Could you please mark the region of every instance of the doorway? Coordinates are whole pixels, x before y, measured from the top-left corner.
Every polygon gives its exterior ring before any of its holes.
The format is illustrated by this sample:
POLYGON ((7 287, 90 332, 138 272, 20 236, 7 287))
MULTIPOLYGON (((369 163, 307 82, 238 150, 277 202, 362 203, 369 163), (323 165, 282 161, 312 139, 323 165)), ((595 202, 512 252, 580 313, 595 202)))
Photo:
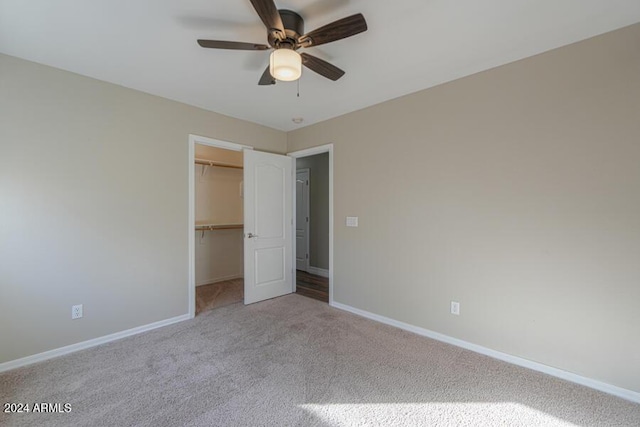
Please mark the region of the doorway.
POLYGON ((332 304, 333 298, 332 267, 333 241, 333 148, 331 144, 288 154, 296 159, 295 206, 296 237, 295 239, 296 293, 332 304))
POLYGON ((295 290, 293 261, 295 261, 293 236, 294 190, 294 157, 257 151, 250 147, 195 135, 189 135, 188 176, 188 284, 188 314, 192 319, 196 314, 196 284, 195 245, 198 232, 213 232, 220 229, 236 228, 241 231, 243 258, 243 303, 248 304, 291 293, 295 290), (196 223, 196 211, 195 200, 196 160, 195 153, 197 145, 220 148, 242 153, 242 183, 234 188, 241 193, 243 214, 242 223, 212 221, 206 219, 206 223, 196 223), (207 229, 193 230, 199 226, 207 229))
POLYGON ((212 309, 240 302, 244 300, 243 227, 243 152, 225 147, 218 142, 212 145, 199 141, 194 143, 193 165, 194 221, 194 246, 195 316, 212 309))

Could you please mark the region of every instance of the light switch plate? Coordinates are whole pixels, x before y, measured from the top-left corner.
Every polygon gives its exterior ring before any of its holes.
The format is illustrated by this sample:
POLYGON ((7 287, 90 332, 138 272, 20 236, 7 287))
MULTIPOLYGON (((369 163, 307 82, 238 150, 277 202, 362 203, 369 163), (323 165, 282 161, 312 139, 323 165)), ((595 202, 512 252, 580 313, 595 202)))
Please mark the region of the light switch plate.
POLYGON ((351 227, 358 227, 358 217, 346 217, 346 226, 351 227))

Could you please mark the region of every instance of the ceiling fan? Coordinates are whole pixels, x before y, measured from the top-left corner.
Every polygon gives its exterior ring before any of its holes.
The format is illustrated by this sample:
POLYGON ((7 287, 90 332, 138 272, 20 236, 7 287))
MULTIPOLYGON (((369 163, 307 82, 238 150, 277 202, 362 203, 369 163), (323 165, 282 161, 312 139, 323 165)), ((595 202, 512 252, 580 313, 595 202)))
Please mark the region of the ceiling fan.
POLYGON ((270 63, 259 80, 259 85, 270 85, 275 84, 276 80, 287 81, 297 80, 301 74, 301 64, 315 72, 335 82, 345 74, 343 70, 319 58, 307 53, 298 54, 297 49, 321 45, 356 35, 367 30, 367 24, 362 14, 356 14, 328 24, 308 33, 304 34, 304 20, 298 13, 288 10, 278 10, 273 0, 250 0, 254 8, 267 29, 268 45, 241 42, 198 39, 200 47, 222 49, 264 51, 273 48, 270 58, 270 63))

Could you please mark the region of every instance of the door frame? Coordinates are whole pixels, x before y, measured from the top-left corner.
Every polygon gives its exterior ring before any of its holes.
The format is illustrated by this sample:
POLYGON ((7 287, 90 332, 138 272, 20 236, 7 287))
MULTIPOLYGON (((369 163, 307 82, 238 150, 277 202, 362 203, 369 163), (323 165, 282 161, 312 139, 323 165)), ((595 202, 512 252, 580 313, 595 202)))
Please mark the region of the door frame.
MULTIPOLYGON (((324 153, 329 153, 329 239, 329 305, 333 305, 334 301, 334 288, 333 290, 334 280, 333 270, 334 262, 334 194, 333 192, 334 182, 333 155, 333 143, 323 145, 310 148, 287 153, 287 155, 294 158, 294 162, 293 169, 296 170, 296 159, 324 153)), ((295 219, 296 203, 296 193, 294 185, 293 192, 293 210, 294 232, 296 228, 295 219)), ((292 252, 293 262, 295 266, 296 247, 295 246, 296 243, 294 238, 294 247, 292 252)), ((296 289, 296 281, 294 276, 294 293, 296 289)))
MULTIPOLYGON (((310 196, 310 188, 311 174, 309 168, 304 168, 300 169, 296 169, 295 172, 296 179, 295 179, 294 183, 297 183, 297 171, 303 171, 307 173, 307 202, 305 207, 308 220, 307 220, 305 225, 306 245, 305 251, 306 255, 304 271, 308 272, 310 264, 310 196)), ((294 220, 294 230, 297 234, 297 220, 294 220)), ((294 206, 294 211, 297 217, 297 206, 298 205, 294 206)), ((294 243, 294 249, 297 249, 297 245, 294 243)), ((296 270, 297 268, 297 259, 296 261, 296 270)), ((295 254, 297 255, 297 251, 295 254)), ((297 191, 296 196, 297 198, 297 191)))
POLYGON ((189 318, 195 318, 195 219, 195 144, 215 147, 235 151, 241 151, 244 149, 253 149, 253 147, 192 134, 189 134, 188 141, 188 239, 188 312, 189 318))

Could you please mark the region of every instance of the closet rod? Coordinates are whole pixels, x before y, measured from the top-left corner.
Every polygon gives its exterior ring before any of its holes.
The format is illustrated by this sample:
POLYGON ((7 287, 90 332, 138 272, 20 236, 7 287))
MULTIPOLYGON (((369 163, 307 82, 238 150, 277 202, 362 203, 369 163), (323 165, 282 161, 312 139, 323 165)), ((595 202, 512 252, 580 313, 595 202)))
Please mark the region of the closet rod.
POLYGON ((214 225, 216 224, 212 224, 210 225, 197 225, 195 228, 196 231, 201 231, 202 233, 201 239, 205 237, 204 236, 205 231, 210 231, 228 229, 242 229, 244 228, 243 224, 222 224, 214 225))
POLYGON ((244 228, 243 224, 221 224, 217 225, 208 225, 196 226, 196 230, 199 231, 203 230, 205 231, 209 231, 225 229, 240 229, 244 228))
POLYGON ((243 169, 243 166, 226 163, 213 161, 202 159, 195 159, 195 163, 207 166, 213 166, 230 168, 239 169, 243 169))

